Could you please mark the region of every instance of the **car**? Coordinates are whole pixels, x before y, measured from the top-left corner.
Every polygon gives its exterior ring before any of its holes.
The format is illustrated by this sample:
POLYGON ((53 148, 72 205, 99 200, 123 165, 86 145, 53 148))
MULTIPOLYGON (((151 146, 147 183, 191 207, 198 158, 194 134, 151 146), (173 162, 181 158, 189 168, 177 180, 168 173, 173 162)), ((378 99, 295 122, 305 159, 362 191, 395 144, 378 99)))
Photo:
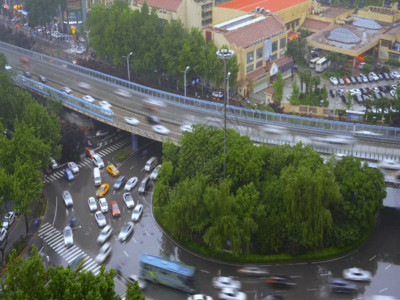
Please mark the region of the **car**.
POLYGON ((94 158, 92 157, 97 154, 95 152, 92 148, 89 147, 86 147, 85 150, 85 155, 90 158, 94 158))
POLYGON ((383 75, 385 79, 386 80, 390 80, 390 77, 388 73, 384 72, 383 75))
POLYGON ((75 162, 68 162, 68 164, 67 165, 70 170, 75 174, 79 172, 79 168, 76 164, 75 162))
POLYGON ((95 100, 92 96, 88 95, 85 95, 81 98, 84 98, 82 99, 90 103, 94 103, 95 101, 95 100))
POLYGON ((131 234, 132 234, 134 228, 134 224, 131 222, 127 222, 122 228, 118 236, 118 240, 122 242, 126 240, 129 236, 131 234))
POLYGON ((331 89, 330 88, 329 93, 331 97, 335 97, 337 94, 337 90, 335 89, 331 89))
POLYGON ((185 131, 189 132, 192 132, 193 130, 193 128, 191 124, 185 124, 181 126, 180 127, 180 131, 183 132, 187 132, 185 131))
POLYGON ((358 94, 357 94, 355 95, 354 96, 354 100, 358 103, 360 104, 364 102, 364 100, 362 96, 358 94))
POLYGON ((131 218, 132 222, 137 222, 140 218, 143 212, 144 207, 143 206, 142 204, 137 204, 132 213, 131 218))
POLYGON ((343 272, 343 278, 347 280, 360 281, 371 281, 371 273, 368 271, 366 271, 356 267, 354 267, 352 268, 344 269, 343 272))
POLYGON ((74 180, 74 176, 71 170, 67 168, 68 169, 65 169, 64 173, 64 177, 69 181, 70 181, 74 180))
POLYGON ((374 82, 375 80, 374 76, 373 76, 369 74, 368 77, 369 82, 374 82))
POLYGON ((86 254, 81 254, 70 263, 70 267, 71 271, 75 272, 79 272, 81 269, 84 263, 88 257, 86 254))
POLYGON ((73 200, 71 195, 70 192, 66 190, 67 191, 63 191, 63 194, 62 194, 64 202, 67 207, 71 207, 73 204, 73 200))
POLYGON ((31 72, 27 71, 24 71, 23 73, 25 77, 29 78, 33 77, 32 76, 31 72))
POLYGON ((125 117, 124 119, 126 123, 131 124, 129 125, 133 125, 135 126, 140 124, 140 121, 137 119, 133 117, 125 117))
POLYGON ((152 115, 148 115, 147 118, 148 123, 153 124, 159 124, 160 122, 159 118, 156 116, 152 115))
POLYGON ((396 91, 392 89, 393 90, 389 90, 391 91, 389 92, 392 97, 395 97, 396 95, 396 91))
POLYGON ((87 83, 83 82, 79 82, 81 83, 78 83, 78 86, 84 89, 88 89, 87 90, 91 88, 91 85, 87 83))
POLYGON ((361 93, 360 89, 352 89, 350 90, 349 91, 351 96, 353 96, 357 94, 357 95, 361 95, 361 93))
POLYGON ((220 99, 221 99, 225 96, 224 95, 223 91, 213 91, 212 94, 213 100, 220 99))
POLYGON ((344 79, 340 78, 338 80, 340 85, 344 85, 345 83, 344 79))
POLYGON ((359 65, 359 69, 363 69, 363 68, 366 63, 365 62, 361 62, 359 65))
POLYGON ((69 225, 65 227, 63 232, 64 236, 64 241, 65 247, 69 247, 73 245, 73 234, 72 229, 69 225))
POLYGON ((112 248, 111 244, 108 242, 101 247, 98 254, 95 259, 96 262, 100 264, 102 264, 107 258, 110 255, 112 248))
POLYGON ((221 276, 217 277, 214 277, 212 280, 212 284, 214 288, 220 289, 227 288, 236 289, 240 289, 241 287, 241 282, 237 280, 234 280, 233 277, 221 276))
POLYGON ((46 83, 47 81, 46 77, 42 76, 43 75, 38 75, 39 81, 43 83, 46 83))
POLYGON ((106 225, 101 231, 97 239, 97 243, 102 244, 111 236, 113 230, 112 229, 111 225, 106 225))
POLYGON ((363 83, 363 78, 361 76, 357 76, 356 79, 358 83, 363 83))
POLYGON ((235 289, 229 288, 223 288, 218 294, 219 299, 230 300, 246 300, 247 298, 246 294, 242 292, 235 289))
POLYGON ((283 296, 279 295, 275 295, 273 294, 271 295, 267 295, 264 297, 259 300, 282 300, 284 299, 283 296))
POLYGON ((377 89, 378 87, 379 92, 384 92, 385 90, 386 89, 382 86, 378 86, 377 89))
POLYGON ((12 211, 9 212, 4 216, 2 226, 4 228, 9 229, 13 223, 15 219, 15 213, 12 211))
POLYGON ((339 82, 337 78, 332 76, 333 77, 329 77, 331 78, 329 79, 332 84, 334 85, 338 85, 339 82))
POLYGON ((332 292, 341 293, 355 293, 357 292, 357 288, 355 284, 349 281, 345 280, 341 278, 332 278, 329 282, 329 286, 332 292))
POLYGON ((135 205, 134 201, 130 193, 124 193, 123 195, 123 199, 128 209, 133 208, 135 205))
POLYGON ((107 101, 103 100, 101 101, 99 101, 100 106, 105 109, 111 109, 112 105, 107 101))
POLYGON ((96 193, 96 197, 101 197, 103 196, 108 192, 109 188, 109 184, 105 183, 103 184, 102 184, 96 193))
POLYGON ((377 75, 379 79, 379 80, 383 80, 384 78, 384 76, 380 73, 377 74, 377 75))
POLYGON ((368 92, 367 88, 362 88, 360 89, 363 96, 364 95, 368 95, 369 94, 369 90, 368 92))
POLYGON ((294 281, 289 277, 284 275, 273 275, 275 276, 271 276, 266 279, 266 283, 273 287, 274 288, 289 288, 296 285, 294 281))
POLYGON ((396 71, 394 71, 390 73, 394 76, 395 79, 400 79, 400 72, 396 71))
POLYGON ((154 181, 157 179, 159 173, 159 169, 160 170, 162 165, 160 164, 156 166, 150 175, 150 179, 154 181))
POLYGON ((187 300, 212 300, 214 299, 210 296, 202 294, 194 294, 196 295, 192 295, 187 298, 187 300))
MULTIPOLYGON (((140 276, 133 274, 131 274, 127 276, 127 279, 128 283, 134 284, 134 282, 137 282, 140 289, 142 290, 146 288, 147 286, 147 282, 139 277, 140 276)), ((212 300, 212 298, 210 299, 212 300)))
POLYGON ((106 130, 99 130, 96 132, 96 136, 99 137, 105 136, 109 134, 110 133, 106 130))
POLYGON ((97 211, 97 203, 94 197, 89 197, 88 200, 88 205, 91 212, 96 211, 97 211))
POLYGON ((379 76, 373 72, 370 72, 369 75, 370 76, 372 77, 374 81, 378 81, 379 80, 379 76))
POLYGON ((104 215, 101 211, 96 211, 95 216, 96 221, 99 227, 103 227, 106 226, 106 219, 104 215))
POLYGON ((107 166, 107 171, 113 176, 118 176, 119 174, 119 170, 112 164, 111 164, 107 166))
POLYGON ((120 215, 120 210, 117 202, 115 201, 111 201, 110 206, 110 208, 112 212, 113 217, 119 217, 120 215))
POLYGON ((115 190, 119 190, 124 184, 126 180, 126 177, 121 175, 121 177, 120 175, 114 184, 114 188, 115 190))
POLYGON ((105 167, 104 166, 104 163, 101 157, 99 156, 101 155, 95 154, 92 158, 93 163, 96 167, 101 168, 105 167))
POLYGON ((119 88, 116 91, 115 89, 115 94, 122 97, 127 98, 131 97, 130 96, 130 92, 126 90, 119 88))
POLYGON ((386 97, 386 93, 384 92, 382 92, 380 93, 381 97, 387 98, 386 97))
POLYGON ((348 104, 348 100, 346 96, 344 95, 339 96, 341 97, 342 102, 346 104, 347 102, 348 104))
POLYGON ((363 74, 360 74, 360 77, 363 79, 361 80, 365 83, 368 83, 369 82, 368 77, 363 74))
POLYGON ((54 158, 51 158, 51 168, 54 170, 58 168, 59 166, 57 162, 54 158))
POLYGON ((392 160, 381 160, 378 165, 381 168, 391 170, 396 170, 400 169, 400 163, 396 161, 392 160))
POLYGON ((8 71, 12 70, 12 67, 8 65, 5 65, 5 70, 8 71))
POLYGON ((65 86, 60 90, 63 92, 68 93, 66 94, 71 94, 72 92, 72 91, 69 87, 65 86))
POLYGON ((5 239, 7 235, 7 230, 5 228, 1 228, 0 231, 0 243, 2 243, 5 239))
POLYGON ((125 187, 125 191, 129 191, 133 189, 137 184, 138 182, 138 178, 136 177, 132 177, 126 182, 125 187))
POLYGON ((256 266, 244 266, 236 270, 237 272, 238 273, 243 276, 267 276, 269 273, 267 269, 256 266))
POLYGON ((159 124, 157 125, 153 125, 152 128, 153 131, 159 134, 166 135, 170 134, 170 130, 164 126, 159 124))
POLYGON ((357 83, 357 79, 356 78, 352 76, 353 77, 350 77, 351 82, 352 84, 356 84, 357 83))
POLYGON ((350 79, 346 77, 342 77, 343 81, 344 79, 345 84, 349 85, 350 83, 351 85, 351 80, 350 79))
POLYGON ((81 54, 82 54, 87 50, 83 47, 76 47, 76 54, 80 55, 81 54))
POLYGON ((109 209, 108 210, 108 206, 106 198, 100 198, 99 201, 100 211, 103 213, 107 213, 109 209))
POLYGON ((394 75, 392 73, 388 73, 389 76, 391 80, 392 80, 396 79, 394 75))

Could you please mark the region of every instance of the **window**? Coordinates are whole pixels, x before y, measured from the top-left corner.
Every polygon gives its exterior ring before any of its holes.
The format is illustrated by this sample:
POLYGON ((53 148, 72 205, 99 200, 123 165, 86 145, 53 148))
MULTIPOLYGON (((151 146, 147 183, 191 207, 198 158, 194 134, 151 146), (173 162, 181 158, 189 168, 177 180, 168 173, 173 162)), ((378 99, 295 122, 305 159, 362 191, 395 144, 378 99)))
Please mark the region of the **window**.
POLYGON ((389 52, 389 60, 393 60, 398 62, 399 60, 400 55, 398 54, 393 53, 389 52))
POLYGON ((256 65, 256 69, 261 67, 263 63, 263 61, 261 60, 257 62, 256 65))
POLYGON ((273 42, 272 43, 272 52, 273 52, 277 51, 278 47, 278 41, 277 40, 273 42))
POLYGON ((262 58, 263 54, 263 47, 259 47, 261 48, 256 49, 256 60, 258 60, 258 59, 262 58))
POLYGON ((254 51, 250 51, 252 52, 248 52, 247 55, 247 64, 248 64, 254 61, 254 51))
POLYGON ((286 47, 286 37, 285 37, 281 39, 280 40, 280 49, 282 49, 286 47))
POLYGON ((384 47, 390 47, 390 43, 391 45, 390 41, 386 40, 381 40, 381 46, 384 47))
POLYGON ((253 71, 254 67, 254 64, 250 64, 252 65, 248 65, 246 69, 246 73, 248 73, 252 71, 253 71))
POLYGON ((275 61, 277 58, 277 54, 275 54, 271 56, 271 61, 275 61))

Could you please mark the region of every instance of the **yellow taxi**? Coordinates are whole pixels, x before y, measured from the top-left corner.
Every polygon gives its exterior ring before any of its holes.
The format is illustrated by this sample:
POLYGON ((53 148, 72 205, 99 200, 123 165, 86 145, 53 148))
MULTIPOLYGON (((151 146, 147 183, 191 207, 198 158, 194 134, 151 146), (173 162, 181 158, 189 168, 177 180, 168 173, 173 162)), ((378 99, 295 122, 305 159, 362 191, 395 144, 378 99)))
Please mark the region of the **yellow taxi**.
POLYGON ((119 174, 119 170, 112 164, 111 164, 107 166, 107 171, 113 176, 118 176, 119 174))
POLYGON ((102 184, 98 190, 96 194, 97 197, 101 197, 105 195, 108 192, 109 188, 109 184, 105 183, 106 184, 102 184))

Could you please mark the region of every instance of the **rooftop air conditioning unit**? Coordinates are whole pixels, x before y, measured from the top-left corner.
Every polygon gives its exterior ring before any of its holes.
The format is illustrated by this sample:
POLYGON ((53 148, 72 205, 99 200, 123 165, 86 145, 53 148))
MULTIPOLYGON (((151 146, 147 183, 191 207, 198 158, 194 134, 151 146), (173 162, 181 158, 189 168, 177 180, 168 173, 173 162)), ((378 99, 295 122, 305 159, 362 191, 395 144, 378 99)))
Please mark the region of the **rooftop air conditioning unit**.
POLYGON ((267 14, 270 14, 270 10, 268 8, 266 11, 267 14))
POLYGON ((260 13, 263 14, 264 12, 264 8, 262 6, 260 9, 260 13))
POLYGON ((260 7, 256 7, 256 12, 258 13, 260 9, 260 7))

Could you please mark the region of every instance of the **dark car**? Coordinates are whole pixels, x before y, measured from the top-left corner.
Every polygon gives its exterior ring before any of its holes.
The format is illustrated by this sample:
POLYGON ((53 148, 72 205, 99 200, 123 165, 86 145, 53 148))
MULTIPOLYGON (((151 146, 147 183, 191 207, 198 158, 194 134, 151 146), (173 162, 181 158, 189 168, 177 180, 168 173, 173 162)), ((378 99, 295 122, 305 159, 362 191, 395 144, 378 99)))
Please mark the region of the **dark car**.
POLYGON ((276 288, 282 289, 283 288, 289 288, 295 286, 296 284, 290 277, 283 275, 273 275, 275 276, 271 276, 266 279, 266 283, 268 283, 271 287, 276 288))
POLYGON ((384 90, 386 93, 393 89, 391 85, 388 85, 384 86, 384 88, 386 90, 384 90))
POLYGON ((329 285, 331 289, 332 292, 339 293, 355 293, 357 292, 357 288, 355 284, 349 281, 339 278, 332 278, 329 283, 329 285))
POLYGON ((382 98, 380 92, 375 92, 374 96, 375 96, 376 99, 378 99, 382 98))
POLYGON ((363 99, 361 95, 359 94, 355 94, 353 97, 355 102, 356 101, 358 103, 362 103, 363 101, 363 99))
POLYGON ((385 88, 383 86, 379 86, 376 88, 378 88, 380 92, 386 91, 385 90, 385 88))
POLYGON ((393 74, 392 73, 388 73, 389 76, 391 80, 394 80, 395 78, 393 74))
POLYGON ((372 98, 368 95, 364 95, 362 96, 363 98, 363 102, 364 102, 371 99, 372 98))
POLYGON ((159 118, 158 117, 153 115, 149 115, 148 117, 147 115, 147 119, 148 123, 153 124, 159 124, 160 122, 159 118))
POLYGON ((369 93, 369 92, 366 88, 362 88, 360 89, 362 94, 364 95, 368 95, 369 93))
POLYGON ((331 96, 331 97, 335 97, 336 93, 336 90, 335 89, 331 89, 330 91, 329 89, 329 92, 331 96))
POLYGON ((351 82, 352 84, 356 84, 357 82, 356 78, 354 77, 350 77, 351 82))
POLYGON ((45 83, 47 82, 47 80, 44 76, 40 75, 38 75, 39 79, 40 82, 45 83))
POLYGON ((348 101, 347 97, 344 95, 339 96, 341 97, 342 102, 346 104, 348 101))
POLYGON ((31 78, 32 76, 32 74, 28 71, 24 71, 24 76, 28 78, 31 78))
POLYGON ((361 76, 357 76, 359 77, 356 77, 358 83, 363 83, 363 80, 361 76))
POLYGON ((124 176, 119 176, 114 185, 114 189, 117 190, 121 188, 124 184, 126 180, 126 177, 124 176))
POLYGON ((390 80, 390 77, 388 73, 384 72, 383 75, 385 79, 386 80, 390 80))

